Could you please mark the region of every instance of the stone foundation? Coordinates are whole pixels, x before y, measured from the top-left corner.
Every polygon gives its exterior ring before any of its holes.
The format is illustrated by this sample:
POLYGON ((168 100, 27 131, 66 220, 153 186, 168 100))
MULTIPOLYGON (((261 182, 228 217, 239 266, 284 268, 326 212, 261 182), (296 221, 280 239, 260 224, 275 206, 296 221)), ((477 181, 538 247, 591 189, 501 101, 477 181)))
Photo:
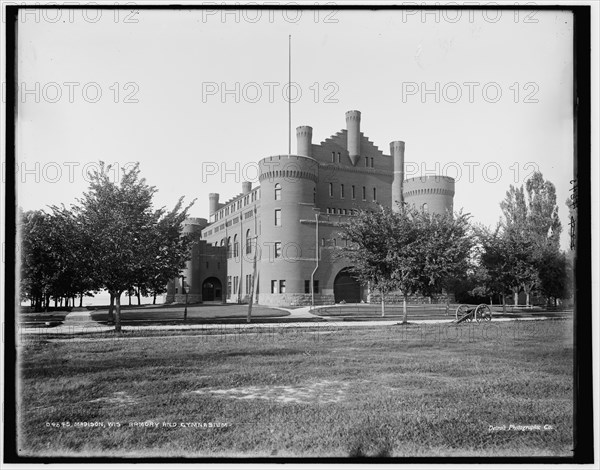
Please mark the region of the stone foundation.
MULTIPOLYGON (((166 303, 186 303, 186 298, 185 294, 167 294, 164 301, 166 303)), ((191 304, 202 303, 202 298, 200 294, 188 294, 187 304, 191 304)))
MULTIPOLYGON (((259 304, 266 306, 286 306, 290 307, 299 306, 310 306, 312 303, 312 294, 286 293, 284 294, 259 294, 259 304)), ((334 303, 334 296, 326 294, 315 294, 315 305, 330 305, 334 303)))
MULTIPOLYGON (((430 297, 418 295, 412 295, 407 297, 407 303, 412 305, 417 304, 436 304, 455 303, 454 293, 442 293, 430 297)), ((385 295, 385 302, 391 304, 400 304, 403 302, 404 298, 402 294, 398 292, 394 292, 385 295)), ((369 297, 369 303, 381 303, 381 295, 378 293, 372 293, 369 297)))

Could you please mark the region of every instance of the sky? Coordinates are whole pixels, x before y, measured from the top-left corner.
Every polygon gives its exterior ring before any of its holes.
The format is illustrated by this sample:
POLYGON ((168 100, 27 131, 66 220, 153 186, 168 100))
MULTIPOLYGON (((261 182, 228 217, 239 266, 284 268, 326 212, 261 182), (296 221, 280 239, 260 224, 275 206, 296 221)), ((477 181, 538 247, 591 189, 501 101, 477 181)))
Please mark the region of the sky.
POLYGON ((29 13, 19 22, 18 45, 19 96, 17 150, 18 203, 24 210, 41 209, 52 204, 73 204, 88 187, 86 172, 97 167, 99 159, 112 164, 115 179, 133 162, 139 162, 142 176, 158 189, 155 205, 172 207, 181 196, 196 201, 189 215, 208 218, 208 193, 220 192, 222 202, 240 193, 242 180, 256 180, 256 161, 268 156, 288 153, 288 106, 285 95, 288 78, 288 37, 292 34, 292 154, 296 151, 295 127, 312 125, 314 144, 345 128, 345 112, 354 108, 362 112, 361 131, 387 155, 390 141, 406 141, 406 177, 437 173, 456 178, 455 208, 472 214, 474 221, 493 227, 502 215, 499 205, 510 185, 522 185, 536 169, 555 185, 563 230, 561 245, 568 248, 568 212, 565 204, 573 178, 572 45, 573 22, 569 11, 459 10, 432 11, 392 10, 283 11, 279 10, 180 10, 69 10, 29 13))

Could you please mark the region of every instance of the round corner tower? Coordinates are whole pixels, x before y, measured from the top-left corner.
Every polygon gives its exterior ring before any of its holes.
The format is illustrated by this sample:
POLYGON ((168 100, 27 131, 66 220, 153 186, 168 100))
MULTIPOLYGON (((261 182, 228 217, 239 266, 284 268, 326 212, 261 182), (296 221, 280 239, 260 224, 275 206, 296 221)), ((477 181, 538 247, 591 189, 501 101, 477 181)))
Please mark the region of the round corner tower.
POLYGON ((455 192, 455 179, 445 176, 426 176, 410 178, 403 181, 403 192, 404 202, 418 209, 422 209, 439 214, 444 214, 448 212, 453 213, 453 199, 455 192))
POLYGON ((261 198, 260 215, 261 225, 259 242, 260 248, 259 301, 262 305, 276 305, 293 304, 296 295, 304 295, 304 281, 310 277, 310 270, 314 268, 315 236, 315 225, 310 223, 315 220, 314 201, 318 179, 319 163, 312 158, 299 155, 282 155, 268 157, 259 161, 259 178, 261 189, 261 198))

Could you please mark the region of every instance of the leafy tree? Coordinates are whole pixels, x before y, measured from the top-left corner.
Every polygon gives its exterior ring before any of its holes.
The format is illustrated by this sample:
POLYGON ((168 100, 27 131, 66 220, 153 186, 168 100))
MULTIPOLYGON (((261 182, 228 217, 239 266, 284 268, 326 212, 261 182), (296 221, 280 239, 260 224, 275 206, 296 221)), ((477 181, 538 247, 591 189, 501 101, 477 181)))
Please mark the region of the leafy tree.
MULTIPOLYGON (((552 286, 558 287, 565 279, 556 283, 546 276, 561 274, 561 271, 544 269, 551 257, 556 257, 558 263, 561 258, 559 246, 562 227, 558 215, 558 206, 556 202, 556 190, 551 182, 545 180, 540 172, 535 172, 526 182, 524 186, 516 187, 511 185, 500 205, 503 213, 500 235, 505 243, 504 249, 511 251, 503 257, 510 258, 510 263, 504 266, 509 272, 501 276, 496 266, 494 270, 494 280, 512 278, 510 288, 515 298, 515 306, 518 302, 518 294, 522 289, 527 297, 526 302, 529 306, 531 293, 545 285, 545 293, 552 286)), ((488 264, 497 254, 486 257, 488 264)), ((488 241, 492 241, 488 236, 488 241)))
POLYGON ((20 212, 21 252, 21 274, 20 281, 21 297, 30 299, 36 311, 40 311, 43 308, 47 309, 56 273, 55 263, 55 253, 53 243, 51 217, 41 210, 20 212))
POLYGON ((407 297, 417 292, 427 296, 440 291, 458 277, 465 274, 469 266, 469 255, 474 243, 470 232, 469 215, 460 213, 454 216, 450 213, 440 214, 414 209, 405 208, 398 215, 398 221, 401 228, 400 233, 408 233, 409 236, 395 237, 392 255, 395 267, 393 278, 398 281, 398 285, 403 294, 403 323, 407 323, 407 297))
POLYGON ((110 167, 101 162, 100 169, 90 174, 90 187, 76 207, 77 216, 91 242, 92 262, 93 268, 100 278, 102 285, 111 295, 111 301, 115 306, 114 319, 116 332, 121 332, 120 305, 121 294, 133 286, 145 285, 157 272, 167 271, 170 277, 182 269, 189 254, 190 239, 181 235, 181 221, 186 217, 191 204, 181 210, 181 199, 173 211, 165 215, 165 209, 153 210, 152 199, 157 190, 139 178, 139 164, 125 171, 119 183, 113 182, 110 177, 110 167))
POLYGON ((382 293, 382 316, 384 312, 383 300, 385 293, 399 288, 403 296, 403 322, 407 323, 407 297, 418 292, 427 295, 441 291, 448 281, 466 269, 469 252, 472 246, 472 238, 469 233, 468 215, 458 214, 455 218, 450 214, 442 215, 405 207, 398 212, 381 207, 373 215, 362 211, 345 226, 344 235, 350 242, 349 246, 341 249, 341 255, 348 259, 354 266, 353 271, 360 280, 368 282, 382 293))
POLYGON ((351 271, 363 286, 368 284, 373 291, 379 291, 381 295, 381 314, 385 316, 385 294, 398 288, 397 281, 393 279, 394 265, 391 257, 393 237, 398 236, 397 222, 395 215, 390 209, 379 206, 379 210, 372 212, 360 211, 344 228, 342 236, 348 240, 348 246, 342 247, 334 254, 339 259, 347 259, 352 265, 351 271))

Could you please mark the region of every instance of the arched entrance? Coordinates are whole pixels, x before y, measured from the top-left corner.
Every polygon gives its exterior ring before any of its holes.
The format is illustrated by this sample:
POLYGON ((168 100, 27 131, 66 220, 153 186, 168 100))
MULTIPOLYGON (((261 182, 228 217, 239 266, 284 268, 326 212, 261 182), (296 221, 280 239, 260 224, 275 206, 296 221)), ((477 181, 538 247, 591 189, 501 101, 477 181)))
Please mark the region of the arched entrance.
POLYGON ((337 275, 334 281, 334 297, 335 303, 341 302, 342 300, 348 303, 359 303, 361 300, 361 286, 357 279, 351 274, 348 268, 343 268, 337 275))
POLYGON ((205 280, 202 286, 202 301, 222 301, 222 287, 221 283, 218 279, 214 277, 210 277, 205 280))

